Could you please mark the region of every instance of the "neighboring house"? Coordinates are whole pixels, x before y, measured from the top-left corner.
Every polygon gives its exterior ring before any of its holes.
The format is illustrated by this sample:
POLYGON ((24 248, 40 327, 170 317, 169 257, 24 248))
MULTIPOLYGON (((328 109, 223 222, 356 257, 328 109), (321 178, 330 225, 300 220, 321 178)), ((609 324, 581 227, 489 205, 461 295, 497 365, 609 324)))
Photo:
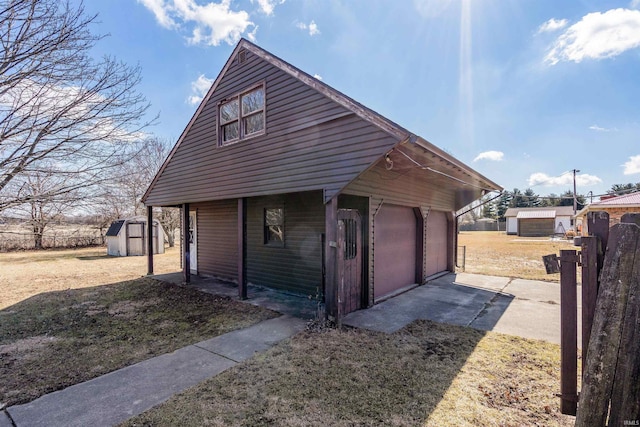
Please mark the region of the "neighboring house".
POLYGON ((574 228, 573 217, 573 206, 557 206, 555 207, 515 208, 509 208, 505 213, 507 234, 525 237, 537 237, 550 236, 556 234, 563 234, 574 228))
MULTIPOLYGON (((113 256, 137 256, 147 254, 148 248, 148 235, 147 218, 143 216, 113 221, 106 233, 107 250, 107 254, 113 256)), ((163 229, 158 220, 153 220, 153 254, 164 253, 164 245, 165 235, 163 229)))
POLYGON ((240 296, 246 296, 246 282, 323 298, 329 316, 334 317, 368 306, 425 281, 431 275, 454 270, 456 243, 456 211, 499 186, 435 146, 244 39, 239 42, 142 199, 150 212, 153 206, 181 206, 184 224, 189 224, 182 262, 186 282, 192 273, 237 280, 240 296))
POLYGON ((588 225, 586 219, 585 219, 588 212, 595 211, 603 211, 609 213, 609 224, 612 226, 619 223, 622 216, 627 213, 640 213, 640 192, 636 192, 634 193, 602 199, 598 202, 592 203, 586 206, 576 214, 576 220, 581 221, 584 226, 582 228, 582 235, 588 235, 588 225))

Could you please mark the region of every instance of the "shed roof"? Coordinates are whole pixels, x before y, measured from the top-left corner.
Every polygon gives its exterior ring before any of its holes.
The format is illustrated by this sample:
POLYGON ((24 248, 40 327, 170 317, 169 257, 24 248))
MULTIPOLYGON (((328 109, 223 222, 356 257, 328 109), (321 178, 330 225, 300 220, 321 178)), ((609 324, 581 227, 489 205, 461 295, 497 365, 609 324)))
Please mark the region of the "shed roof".
POLYGON ((125 220, 119 220, 112 222, 108 230, 107 231, 106 236, 118 236, 119 233, 121 229, 125 222, 125 220))
POLYGON ((534 211, 522 211, 518 212, 516 218, 519 219, 531 219, 556 218, 556 210, 536 210, 534 211))
MULTIPOLYGON (((526 212, 527 214, 522 215, 535 215, 528 218, 536 218, 536 212, 547 212, 551 211, 555 214, 552 216, 548 216, 548 218, 554 218, 557 216, 573 216, 573 206, 557 206, 553 207, 537 207, 529 208, 531 207, 517 208, 508 208, 505 213, 505 217, 511 217, 522 218, 521 213, 526 212)), ((537 216, 537 218, 543 218, 543 216, 537 216)))

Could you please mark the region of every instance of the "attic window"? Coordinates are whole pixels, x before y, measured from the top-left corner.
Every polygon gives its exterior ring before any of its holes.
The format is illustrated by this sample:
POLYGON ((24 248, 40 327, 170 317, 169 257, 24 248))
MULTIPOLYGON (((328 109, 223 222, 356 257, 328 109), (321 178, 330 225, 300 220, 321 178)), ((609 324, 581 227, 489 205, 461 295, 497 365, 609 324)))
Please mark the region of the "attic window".
POLYGON ((237 58, 238 64, 243 64, 245 61, 246 63, 246 49, 245 51, 244 49, 239 52, 237 58))
POLYGON ((220 104, 219 109, 219 142, 221 146, 229 145, 243 139, 258 135, 263 134, 265 129, 265 95, 264 84, 258 87, 235 96, 220 104))

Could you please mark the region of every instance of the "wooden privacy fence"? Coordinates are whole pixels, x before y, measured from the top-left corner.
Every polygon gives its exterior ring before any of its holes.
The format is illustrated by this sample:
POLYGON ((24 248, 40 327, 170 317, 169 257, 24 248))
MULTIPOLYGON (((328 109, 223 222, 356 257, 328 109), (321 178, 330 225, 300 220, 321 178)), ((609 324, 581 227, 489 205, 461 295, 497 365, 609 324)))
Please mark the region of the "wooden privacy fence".
POLYGON ((561 297, 561 413, 576 415, 576 426, 596 426, 640 425, 640 214, 624 214, 621 223, 608 228, 608 214, 601 212, 589 212, 587 219, 590 236, 582 238, 581 251, 562 250, 560 255, 561 297), (582 266, 582 341, 583 357, 581 394, 577 394, 577 302, 576 265, 582 266))

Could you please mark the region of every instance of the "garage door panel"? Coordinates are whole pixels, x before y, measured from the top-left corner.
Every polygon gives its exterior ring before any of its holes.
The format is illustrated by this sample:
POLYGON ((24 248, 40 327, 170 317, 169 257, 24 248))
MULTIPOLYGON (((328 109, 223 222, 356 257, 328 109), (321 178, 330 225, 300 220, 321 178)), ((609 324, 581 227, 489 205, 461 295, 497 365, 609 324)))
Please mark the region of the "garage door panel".
POLYGON ((374 226, 374 298, 378 299, 399 289, 415 283, 417 223, 413 208, 401 206, 385 204, 376 215, 374 226))
POLYGON ((447 262, 448 240, 447 236, 448 224, 446 213, 439 211, 430 211, 427 217, 426 246, 426 273, 427 277, 440 272, 447 270, 447 262))
POLYGON ((552 218, 533 218, 529 219, 519 219, 519 235, 525 237, 541 237, 553 235, 554 231, 555 220, 552 218))

